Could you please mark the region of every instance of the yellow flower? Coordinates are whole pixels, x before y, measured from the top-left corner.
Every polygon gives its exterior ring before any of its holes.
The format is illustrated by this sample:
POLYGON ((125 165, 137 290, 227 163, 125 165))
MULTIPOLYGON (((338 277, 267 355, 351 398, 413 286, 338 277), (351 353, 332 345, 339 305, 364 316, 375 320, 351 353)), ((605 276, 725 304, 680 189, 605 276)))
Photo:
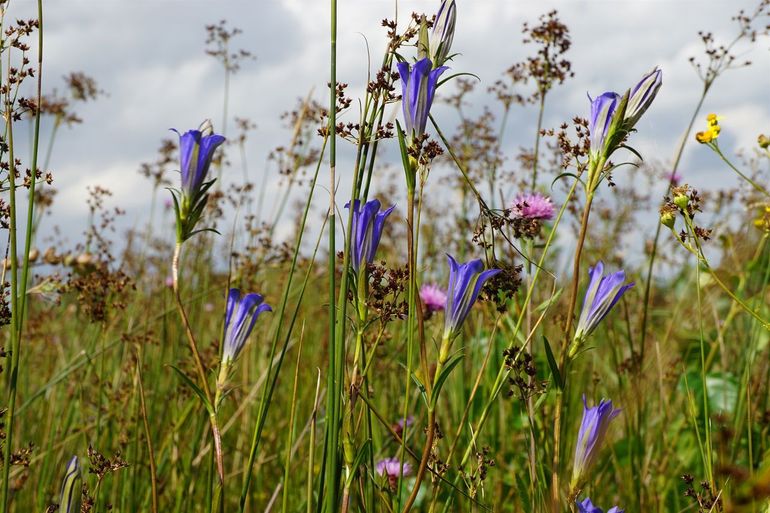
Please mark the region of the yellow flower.
POLYGON ((706 130, 704 131, 697 132, 695 136, 696 140, 700 143, 705 144, 713 142, 718 137, 721 130, 719 123, 720 117, 712 113, 706 117, 708 126, 706 130))
POLYGON ((758 218, 754 220, 754 225, 758 228, 770 233, 770 206, 765 206, 762 213, 758 218))

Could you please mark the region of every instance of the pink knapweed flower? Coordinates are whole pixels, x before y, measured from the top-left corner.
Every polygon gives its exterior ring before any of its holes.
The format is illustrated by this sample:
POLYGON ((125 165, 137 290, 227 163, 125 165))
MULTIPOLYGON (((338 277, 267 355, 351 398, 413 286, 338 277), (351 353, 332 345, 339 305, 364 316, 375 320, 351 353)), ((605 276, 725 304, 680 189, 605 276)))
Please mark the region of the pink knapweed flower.
POLYGON ((447 302, 447 295, 445 290, 435 284, 424 284, 421 288, 419 293, 420 297, 426 308, 431 313, 444 310, 447 302))
POLYGON ((555 212, 555 208, 550 197, 549 197, 536 192, 532 193, 521 194, 517 196, 512 205, 511 210, 514 217, 529 219, 546 220, 553 219, 555 212))

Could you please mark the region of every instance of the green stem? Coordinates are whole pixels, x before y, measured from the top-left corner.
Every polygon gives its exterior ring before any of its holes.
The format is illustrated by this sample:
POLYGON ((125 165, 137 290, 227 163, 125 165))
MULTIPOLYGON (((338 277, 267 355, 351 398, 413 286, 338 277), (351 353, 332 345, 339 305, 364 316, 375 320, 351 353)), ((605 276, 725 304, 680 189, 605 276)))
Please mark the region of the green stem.
POLYGON ((336 61, 337 27, 337 0, 330 0, 330 96, 329 103, 330 163, 329 233, 328 255, 329 291, 329 362, 327 392, 325 467, 325 479, 326 487, 324 499, 327 513, 332 513, 337 510, 339 485, 339 444, 340 404, 343 385, 341 380, 344 352, 337 334, 335 262, 336 256, 335 232, 336 228, 335 201, 336 173, 336 61))
MULTIPOLYGON (((526 315, 526 307, 531 301, 536 283, 544 265, 546 257, 553 241, 559 224, 580 181, 575 179, 556 217, 552 228, 545 243, 533 276, 528 288, 517 322, 509 339, 515 342, 526 315)), ((489 398, 483 408, 475 430, 472 430, 472 435, 461 460, 460 466, 465 465, 473 450, 475 443, 489 416, 490 411, 502 389, 509 372, 505 366, 501 364, 489 398)), ((438 495, 436 495, 429 511, 434 512, 438 495)), ((458 474, 453 483, 456 487, 462 475, 458 474)), ((450 452, 444 461, 450 462, 454 452, 450 452)), ((451 501, 445 503, 444 512, 448 512, 451 501)), ((510 343, 508 349, 512 348, 513 342, 510 343)))
POLYGON ((189 346, 194 360, 200 383, 206 399, 210 408, 209 412, 210 422, 214 444, 216 463, 219 482, 219 486, 223 488, 224 482, 224 470, 220 431, 217 420, 216 409, 216 403, 212 401, 212 396, 205 368, 181 298, 179 284, 179 264, 182 247, 182 242, 177 242, 173 256, 172 263, 172 272, 173 290, 177 309, 181 318, 189 346))
MULTIPOLYGON (((643 299, 643 308, 641 325, 640 356, 640 365, 644 359, 646 340, 647 327, 649 315, 649 300, 651 293, 653 270, 660 238, 662 224, 658 223, 656 229, 646 275, 643 299)), ((687 142, 708 91, 708 87, 704 87, 703 91, 698 102, 683 136, 676 154, 669 181, 667 191, 670 190, 673 183, 674 177, 679 165, 687 142)))
POLYGON ((764 188, 742 172, 728 160, 722 152, 717 143, 714 142, 709 145, 726 164, 744 180, 750 184, 753 188, 765 196, 770 197, 770 193, 764 188))
MULTIPOLYGON (((254 428, 247 466, 241 492, 240 503, 240 513, 245 512, 246 502, 251 482, 253 468, 262 432, 282 363, 290 338, 303 295, 305 286, 303 285, 302 292, 292 317, 286 333, 280 359, 273 374, 273 379, 266 381, 258 409, 257 422, 254 428)), ((277 316, 279 320, 283 319, 297 265, 308 215, 314 194, 328 139, 324 139, 312 182, 302 219, 297 231, 297 238, 289 272, 277 316)), ((280 323, 275 332, 271 346, 269 362, 272 362, 281 332, 280 323)), ((313 255, 313 263, 325 228, 325 224, 323 225, 313 255)), ((306 285, 313 264, 308 267, 308 273, 305 278, 306 285)))

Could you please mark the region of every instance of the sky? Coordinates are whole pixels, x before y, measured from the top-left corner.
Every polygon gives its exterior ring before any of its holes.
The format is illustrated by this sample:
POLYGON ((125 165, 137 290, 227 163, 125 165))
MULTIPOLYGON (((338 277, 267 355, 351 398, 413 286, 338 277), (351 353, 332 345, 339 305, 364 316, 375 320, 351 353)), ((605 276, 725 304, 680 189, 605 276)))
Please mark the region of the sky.
MULTIPOLYGON (((140 163, 153 160, 161 138, 169 136, 168 128, 191 129, 208 117, 221 128, 223 81, 220 63, 205 54, 205 26, 223 19, 244 31, 233 40, 233 47, 249 50, 256 58, 246 62, 231 81, 230 112, 258 124, 246 148, 253 181, 259 183, 269 149, 286 142, 289 136, 279 117, 313 88, 318 99, 325 98, 329 56, 328 2, 317 0, 151 0, 63 0, 45 3, 44 91, 62 87, 62 75, 79 70, 95 78, 107 95, 77 109, 85 123, 62 130, 56 140, 51 163, 58 194, 52 217, 43 222, 81 232, 87 220, 86 187, 100 184, 114 192, 109 204, 126 210, 123 226, 135 226, 146 221, 152 184, 138 173, 140 163)), ((595 95, 608 90, 625 90, 656 64, 664 70, 664 84, 653 106, 641 121, 633 145, 647 158, 670 161, 700 92, 701 83, 686 59, 702 54, 697 31, 711 30, 719 41, 728 41, 738 30, 729 18, 742 8, 752 11, 757 2, 745 0, 700 1, 662 0, 537 0, 457 0, 458 18, 453 50, 460 54, 451 62, 452 71, 475 73, 485 90, 513 63, 526 57, 532 49, 521 44, 521 23, 536 21, 539 15, 556 8, 571 31, 573 45, 568 55, 576 76, 551 94, 543 125, 552 128, 576 115, 587 116, 587 93, 595 95)), ((758 132, 770 132, 770 42, 766 39, 740 49, 740 57, 754 61, 752 67, 730 71, 719 79, 702 112, 717 112, 724 117, 720 144, 729 152, 754 146, 758 132)), ((380 20, 395 17, 396 3, 392 0, 339 0, 338 80, 349 83, 354 99, 365 83, 368 63, 367 44, 374 63, 379 62, 385 40, 380 20)), ((693 140, 688 146, 680 170, 686 179, 707 188, 735 179, 693 140)), ((528 144, 534 132, 535 112, 518 110, 510 120, 504 151, 511 160, 521 144, 528 144)), ((399 1, 398 12, 403 21, 411 11, 436 12, 439 0, 399 1)), ((36 1, 13 0, 8 8, 11 18, 33 17, 36 1)), ((446 106, 436 105, 436 117, 454 125, 456 119, 446 106)), ((478 94, 469 109, 479 112, 492 101, 478 94)), ((276 183, 268 183, 267 196, 276 191, 276 183)))

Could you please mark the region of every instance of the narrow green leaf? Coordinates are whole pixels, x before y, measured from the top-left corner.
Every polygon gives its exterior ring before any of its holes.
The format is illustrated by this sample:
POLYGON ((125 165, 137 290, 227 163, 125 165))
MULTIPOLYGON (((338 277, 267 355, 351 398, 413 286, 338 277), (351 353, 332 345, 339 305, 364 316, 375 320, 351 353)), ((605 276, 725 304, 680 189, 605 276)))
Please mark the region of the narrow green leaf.
POLYGON ((360 468, 365 457, 367 457, 370 450, 371 444, 371 440, 367 439, 359 449, 353 462, 352 469, 351 473, 347 480, 347 485, 350 486, 357 474, 357 469, 360 468))
POLYGON ((441 389, 444 383, 454 368, 462 359, 464 355, 460 352, 458 352, 447 361, 436 380, 435 386, 432 392, 431 396, 430 409, 434 408, 441 389))
POLYGON ((554 381, 559 389, 563 391, 563 383, 558 367, 557 363, 555 359, 549 342, 547 337, 543 336, 543 339, 548 363, 552 373, 554 381))
POLYGON ((186 374, 174 365, 169 365, 172 369, 176 371, 179 376, 199 397, 209 413, 213 415, 214 414, 214 410, 212 406, 209 402, 204 393, 199 386, 194 383, 186 374))

